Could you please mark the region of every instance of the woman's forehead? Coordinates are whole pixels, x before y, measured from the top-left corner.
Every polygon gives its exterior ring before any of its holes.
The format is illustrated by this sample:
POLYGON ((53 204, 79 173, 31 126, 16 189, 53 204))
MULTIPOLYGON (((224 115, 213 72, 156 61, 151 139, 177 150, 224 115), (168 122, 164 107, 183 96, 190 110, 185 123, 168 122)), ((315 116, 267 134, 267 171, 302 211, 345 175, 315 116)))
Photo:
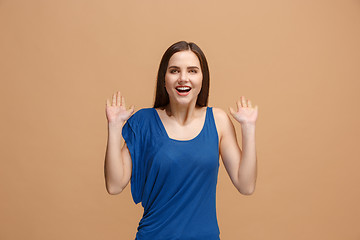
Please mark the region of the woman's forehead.
POLYGON ((174 53, 169 60, 169 62, 168 66, 174 66, 191 65, 200 67, 200 62, 197 56, 194 52, 190 51, 182 51, 174 53))

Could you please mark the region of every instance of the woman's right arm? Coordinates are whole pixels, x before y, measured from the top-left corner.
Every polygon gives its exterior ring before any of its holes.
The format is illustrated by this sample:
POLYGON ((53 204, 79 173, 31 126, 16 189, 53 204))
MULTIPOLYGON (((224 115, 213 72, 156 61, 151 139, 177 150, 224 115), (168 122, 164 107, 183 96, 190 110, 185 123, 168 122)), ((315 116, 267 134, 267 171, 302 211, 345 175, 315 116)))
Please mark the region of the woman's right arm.
POLYGON ((131 177, 132 165, 131 156, 125 142, 122 148, 121 147, 122 137, 121 133, 124 123, 131 115, 134 111, 134 105, 128 110, 126 110, 125 103, 125 99, 120 94, 120 92, 116 92, 113 96, 112 106, 107 99, 106 111, 106 115, 108 120, 108 136, 107 147, 105 156, 104 171, 105 176, 106 188, 108 193, 113 195, 121 193, 123 189, 127 186, 131 177))

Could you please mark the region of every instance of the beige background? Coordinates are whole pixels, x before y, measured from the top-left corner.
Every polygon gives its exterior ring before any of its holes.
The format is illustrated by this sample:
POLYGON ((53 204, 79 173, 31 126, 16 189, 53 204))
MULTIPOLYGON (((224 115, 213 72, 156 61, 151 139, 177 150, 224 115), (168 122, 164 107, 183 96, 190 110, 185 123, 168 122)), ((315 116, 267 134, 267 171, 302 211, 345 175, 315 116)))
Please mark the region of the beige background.
MULTIPOLYGON (((180 40, 194 41, 202 48, 209 62, 211 77, 209 105, 226 109, 243 95, 259 106, 256 136, 258 163, 258 179, 255 193, 250 196, 241 195, 232 184, 221 161, 217 192, 217 213, 222 240, 244 239, 249 240, 309 239, 344 240, 360 240, 360 226, 359 122, 360 38, 360 0, 339 0, 207 1, 203 0, 183 1, 166 0, 140 1, 96 1, 0 0, 0 63, 1 95, 0 239, 4 240, 121 239, 134 239, 137 226, 142 214, 142 206, 133 204, 129 184, 122 194, 113 196, 106 193, 103 170, 107 133, 105 102, 117 89, 123 92, 128 104, 135 104, 136 110, 153 105, 157 69, 162 55, 171 44, 180 40)), ((240 145, 242 128, 235 122, 240 145)))

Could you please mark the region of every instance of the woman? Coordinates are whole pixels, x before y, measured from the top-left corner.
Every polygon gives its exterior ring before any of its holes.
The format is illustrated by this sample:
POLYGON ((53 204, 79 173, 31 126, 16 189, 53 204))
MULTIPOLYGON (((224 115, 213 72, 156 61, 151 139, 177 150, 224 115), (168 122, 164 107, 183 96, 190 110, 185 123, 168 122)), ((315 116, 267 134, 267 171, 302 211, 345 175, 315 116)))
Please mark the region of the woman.
POLYGON ((124 97, 118 92, 113 94, 112 105, 107 99, 106 112, 108 123, 108 141, 105 162, 105 171, 106 187, 109 194, 120 194, 131 179, 131 192, 135 204, 142 202, 144 213, 137 229, 136 240, 143 240, 219 240, 219 231, 216 213, 216 188, 220 155, 231 181, 241 194, 249 195, 254 192, 257 174, 257 163, 255 145, 255 124, 257 117, 257 106, 253 108, 250 101, 241 96, 241 101, 237 101, 237 110, 229 108, 231 115, 241 124, 243 151, 239 148, 234 127, 228 115, 221 109, 207 106, 209 89, 209 72, 206 59, 200 48, 194 43, 182 41, 171 45, 162 57, 157 78, 157 86, 154 107, 141 109, 134 114, 134 105, 127 111, 124 97), (121 132, 125 142, 120 150, 121 132))

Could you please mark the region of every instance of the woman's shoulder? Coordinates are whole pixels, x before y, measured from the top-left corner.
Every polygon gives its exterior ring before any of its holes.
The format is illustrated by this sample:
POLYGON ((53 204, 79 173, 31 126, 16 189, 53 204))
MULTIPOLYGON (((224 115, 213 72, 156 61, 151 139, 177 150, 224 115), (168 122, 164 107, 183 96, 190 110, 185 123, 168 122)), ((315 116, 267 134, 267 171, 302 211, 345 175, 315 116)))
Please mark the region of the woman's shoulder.
POLYGON ((223 109, 215 107, 212 107, 213 111, 213 114, 216 126, 220 135, 224 132, 231 127, 232 123, 228 115, 223 109))
POLYGON ((147 119, 149 119, 150 115, 151 117, 153 113, 153 108, 141 108, 137 110, 135 110, 135 111, 128 120, 130 121, 134 121, 140 123, 147 119))
POLYGON ((220 120, 218 121, 223 121, 229 118, 228 115, 223 109, 215 107, 212 107, 213 111, 214 118, 220 120))
POLYGON ((147 108, 141 108, 135 111, 134 112, 132 116, 141 117, 145 115, 147 115, 152 114, 153 110, 153 108, 149 108, 151 107, 147 108))

